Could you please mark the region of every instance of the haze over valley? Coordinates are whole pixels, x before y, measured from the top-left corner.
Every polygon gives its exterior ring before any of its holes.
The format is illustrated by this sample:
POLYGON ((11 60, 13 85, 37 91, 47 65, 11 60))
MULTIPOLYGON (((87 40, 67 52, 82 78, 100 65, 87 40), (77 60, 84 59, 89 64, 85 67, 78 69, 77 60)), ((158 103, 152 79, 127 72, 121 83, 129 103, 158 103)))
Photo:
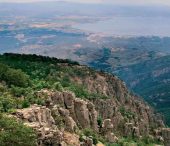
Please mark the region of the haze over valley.
POLYGON ((156 107, 157 112, 162 112, 165 116, 166 121, 170 126, 170 118, 169 114, 170 110, 170 6, 154 4, 144 5, 123 4, 93 3, 81 3, 57 1, 59 2, 45 2, 23 3, 0 3, 0 53, 13 52, 17 53, 34 54, 73 60, 78 61, 80 64, 87 65, 96 69, 106 71, 115 74, 125 81, 130 90, 141 96, 154 107, 156 107))

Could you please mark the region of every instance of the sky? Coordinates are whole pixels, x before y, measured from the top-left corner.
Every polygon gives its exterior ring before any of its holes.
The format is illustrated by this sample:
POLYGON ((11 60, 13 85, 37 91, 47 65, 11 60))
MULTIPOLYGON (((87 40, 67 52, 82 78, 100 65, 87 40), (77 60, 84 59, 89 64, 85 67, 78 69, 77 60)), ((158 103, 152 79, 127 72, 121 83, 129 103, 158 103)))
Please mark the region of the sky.
POLYGON ((71 2, 86 3, 105 3, 120 4, 137 4, 142 5, 140 4, 145 5, 151 4, 164 5, 168 5, 169 7, 170 3, 170 0, 0 0, 0 2, 32 2, 47 1, 64 1, 71 2))

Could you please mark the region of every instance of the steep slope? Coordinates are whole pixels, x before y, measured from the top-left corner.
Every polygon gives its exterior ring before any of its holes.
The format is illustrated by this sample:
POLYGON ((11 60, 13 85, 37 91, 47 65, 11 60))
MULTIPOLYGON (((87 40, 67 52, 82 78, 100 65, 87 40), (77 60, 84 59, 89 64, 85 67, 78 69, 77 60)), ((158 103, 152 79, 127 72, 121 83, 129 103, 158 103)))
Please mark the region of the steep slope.
POLYGON ((118 75, 123 79, 124 79, 130 89, 131 89, 136 93, 137 93, 143 97, 151 104, 160 112, 163 112, 167 121, 167 124, 170 124, 170 116, 169 118, 170 106, 170 56, 165 56, 167 57, 162 57, 160 58, 142 62, 134 65, 123 67, 118 68, 115 73, 118 75))
MULTIPOLYGON (((93 70, 85 66, 78 65, 78 63, 67 60, 60 60, 55 58, 51 58, 33 55, 4 54, 0 56, 0 67, 1 65, 0 76, 1 83, 0 98, 1 112, 6 115, 7 114, 20 120, 26 125, 34 129, 37 134, 37 144, 42 146, 53 145, 92 146, 92 144, 96 144, 100 141, 106 145, 110 143, 120 145, 124 143, 132 145, 148 145, 152 143, 167 142, 170 137, 167 137, 168 129, 163 129, 164 125, 161 116, 154 113, 153 109, 138 97, 130 93, 123 82, 115 76, 93 70)), ((2 134, 3 124, 1 129, 0 134, 2 134)))
MULTIPOLYGON (((110 48, 112 47, 105 48, 99 49, 101 50, 80 49, 76 52, 80 57, 85 58, 86 61, 81 63, 87 64, 92 67, 99 70, 103 70, 117 75, 123 80, 124 80, 127 85, 132 91, 141 96, 148 102, 157 109, 163 113, 168 124, 170 125, 169 114, 169 105, 170 107, 169 98, 170 88, 169 81, 169 73, 170 57, 168 54, 168 49, 161 44, 159 44, 159 40, 153 38, 150 44, 148 39, 148 45, 146 40, 143 38, 145 42, 141 47, 139 41, 137 46, 133 40, 134 45, 132 44, 125 44, 125 46, 119 47, 120 43, 117 47, 110 48), (157 40, 159 45, 156 47, 157 40), (163 47, 161 51, 161 46, 163 47), (152 42, 154 39, 154 43, 152 42)), ((161 43, 166 43, 162 39, 161 43)), ((142 43, 142 38, 141 41, 142 43)), ((81 62, 81 58, 80 61, 81 62)))

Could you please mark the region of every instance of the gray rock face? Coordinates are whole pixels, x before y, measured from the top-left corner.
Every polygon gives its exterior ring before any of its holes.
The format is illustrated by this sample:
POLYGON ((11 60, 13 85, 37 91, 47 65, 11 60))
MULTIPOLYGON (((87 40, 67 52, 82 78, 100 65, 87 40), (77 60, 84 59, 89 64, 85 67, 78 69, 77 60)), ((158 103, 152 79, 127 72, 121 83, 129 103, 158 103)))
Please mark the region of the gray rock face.
MULTIPOLYGON (((93 141, 88 137, 81 144, 78 135, 76 135, 77 131, 81 130, 86 128, 91 129, 97 133, 102 135, 108 142, 114 142, 118 141, 117 135, 114 134, 118 132, 122 134, 121 135, 140 138, 142 136, 149 136, 150 133, 149 128, 150 123, 155 124, 154 126, 163 126, 162 122, 157 122, 152 112, 149 107, 140 101, 138 101, 133 97, 128 97, 124 101, 120 102, 121 98, 125 98, 126 95, 125 88, 117 89, 120 92, 125 92, 123 93, 117 93, 112 89, 105 88, 109 85, 104 83, 105 94, 113 94, 119 96, 120 100, 115 97, 108 99, 96 99, 92 101, 76 98, 72 92, 66 91, 61 92, 57 91, 53 91, 43 90, 39 92, 37 96, 44 98, 46 98, 46 106, 33 105, 29 108, 18 110, 17 111, 14 116, 20 119, 27 125, 33 128, 37 131, 38 137, 38 146, 55 145, 59 144, 64 146, 68 145, 81 146, 93 146, 93 141), (98 126, 98 116, 100 116, 102 125, 98 126)), ((162 140, 164 139, 166 146, 169 146, 169 130, 165 129, 164 128, 163 135, 157 134, 156 133, 155 138, 162 140)), ((117 85, 113 85, 114 90, 117 85)), ((89 87, 94 90, 96 90, 92 87, 89 87)), ((101 86, 103 85, 101 82, 101 86)), ((118 87, 121 88, 121 86, 118 87)))
POLYGON ((90 124, 92 128, 94 131, 98 132, 98 128, 97 117, 97 110, 96 112, 95 107, 93 103, 89 102, 88 101, 87 106, 89 112, 89 116, 90 124))
POLYGON ((135 137, 139 138, 140 136, 140 132, 138 127, 135 127, 133 123, 126 123, 125 126, 124 135, 126 136, 135 137))
POLYGON ((107 140, 109 140, 107 141, 112 143, 117 141, 119 139, 114 135, 113 130, 113 125, 111 121, 111 119, 105 119, 102 125, 102 133, 107 140))
MULTIPOLYGON (((72 93, 67 91, 65 91, 61 94, 53 94, 56 95, 61 95, 59 96, 61 97, 57 96, 56 97, 58 100, 60 97, 60 101, 64 101, 64 103, 60 102, 59 103, 58 101, 59 107, 61 103, 61 107, 62 106, 64 111, 68 113, 67 115, 63 115, 66 117, 64 118, 69 124, 68 120, 69 121, 73 123, 73 120, 78 126, 79 124, 79 128, 91 128, 95 131, 98 131, 97 118, 97 112, 93 103, 89 101, 85 101, 75 97, 76 96, 72 93), (64 104, 64 108, 62 105, 64 104)), ((52 100, 57 101, 56 100, 54 95, 52 99, 52 100)), ((50 101, 52 102, 54 101, 50 101)), ((74 123, 73 125, 75 125, 74 123)), ((60 111, 61 113, 61 110, 60 111)))
POLYGON ((63 119, 63 121, 65 125, 65 130, 73 133, 74 132, 75 132, 77 128, 78 128, 76 123, 72 118, 70 115, 69 111, 67 109, 59 108, 59 112, 61 116, 63 119))
POLYGON ((43 126, 50 127, 54 125, 55 123, 55 122, 52 116, 51 115, 51 110, 47 108, 44 106, 33 105, 29 108, 25 109, 17 110, 16 114, 16 118, 17 117, 23 120, 24 122, 29 123, 35 124, 35 127, 37 123, 38 125, 39 126, 43 126))
POLYGON ((78 99, 77 98, 74 102, 74 109, 78 123, 83 127, 81 128, 90 128, 90 124, 89 113, 87 106, 87 103, 85 101, 78 99))
POLYGON ((51 114, 51 110, 43 106, 33 105, 29 108, 18 110, 17 110, 14 116, 24 121, 24 124, 30 127, 31 127, 37 131, 38 138, 37 143, 37 145, 42 146, 51 145, 55 145, 60 144, 63 139, 62 133, 60 132, 55 124, 55 122, 51 114))
POLYGON ((80 146, 95 146, 93 144, 93 140, 92 139, 88 137, 84 137, 83 142, 80 143, 80 146))

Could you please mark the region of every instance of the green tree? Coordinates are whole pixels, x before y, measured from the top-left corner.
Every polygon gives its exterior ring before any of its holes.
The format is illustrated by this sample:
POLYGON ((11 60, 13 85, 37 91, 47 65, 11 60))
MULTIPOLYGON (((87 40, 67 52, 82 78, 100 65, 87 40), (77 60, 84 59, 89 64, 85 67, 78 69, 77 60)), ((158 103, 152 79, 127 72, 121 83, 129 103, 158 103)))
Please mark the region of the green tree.
POLYGON ((15 69, 11 68, 8 66, 4 64, 0 63, 0 80, 2 80, 6 82, 7 82, 8 85, 13 85, 21 87, 27 87, 30 83, 29 76, 22 71, 18 69, 15 69))
POLYGON ((8 84, 10 84, 21 87, 27 87, 29 84, 29 79, 28 75, 27 75, 23 72, 21 70, 17 70, 9 68, 6 72, 5 76, 5 80, 6 80, 8 84))

